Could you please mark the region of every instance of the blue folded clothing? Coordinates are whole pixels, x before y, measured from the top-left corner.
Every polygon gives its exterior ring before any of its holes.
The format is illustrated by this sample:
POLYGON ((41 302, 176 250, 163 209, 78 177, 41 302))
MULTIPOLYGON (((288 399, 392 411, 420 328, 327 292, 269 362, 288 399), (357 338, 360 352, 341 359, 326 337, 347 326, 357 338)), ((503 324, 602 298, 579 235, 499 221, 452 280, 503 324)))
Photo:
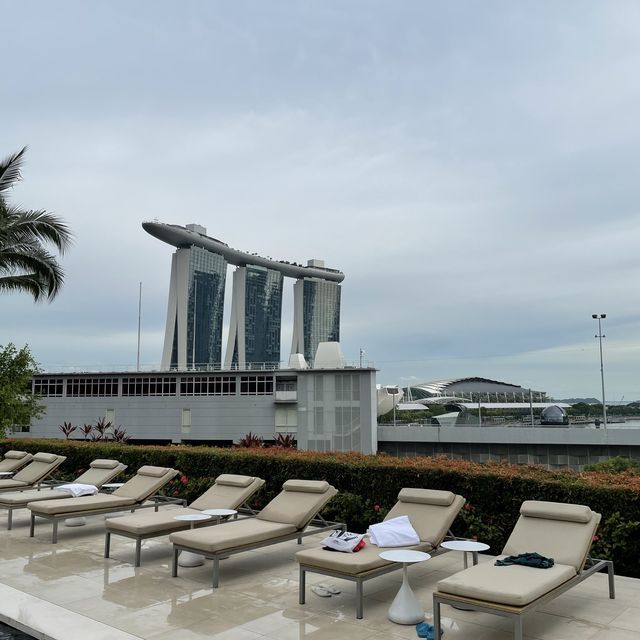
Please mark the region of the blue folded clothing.
MULTIPOLYGON (((421 622, 416 625, 417 636, 421 638, 425 638, 428 640, 434 640, 435 636, 435 631, 434 626, 425 622, 421 622)), ((440 632, 441 637, 445 634, 441 627, 440 632)))
POLYGON ((495 565, 498 566, 505 566, 514 564, 545 569, 552 567, 554 564, 554 559, 542 556, 536 552, 530 552, 521 554, 508 556, 500 560, 496 560, 495 565))

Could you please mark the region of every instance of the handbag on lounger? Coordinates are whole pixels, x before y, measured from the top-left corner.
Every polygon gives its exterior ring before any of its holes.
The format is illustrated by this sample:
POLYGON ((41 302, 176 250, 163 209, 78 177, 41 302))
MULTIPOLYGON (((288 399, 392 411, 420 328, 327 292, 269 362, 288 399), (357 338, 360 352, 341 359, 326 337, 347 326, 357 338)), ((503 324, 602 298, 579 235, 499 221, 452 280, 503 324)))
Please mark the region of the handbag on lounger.
POLYGON ((364 535, 345 531, 339 529, 334 531, 327 537, 320 542, 324 547, 324 548, 329 550, 350 553, 356 552, 365 546, 364 535))

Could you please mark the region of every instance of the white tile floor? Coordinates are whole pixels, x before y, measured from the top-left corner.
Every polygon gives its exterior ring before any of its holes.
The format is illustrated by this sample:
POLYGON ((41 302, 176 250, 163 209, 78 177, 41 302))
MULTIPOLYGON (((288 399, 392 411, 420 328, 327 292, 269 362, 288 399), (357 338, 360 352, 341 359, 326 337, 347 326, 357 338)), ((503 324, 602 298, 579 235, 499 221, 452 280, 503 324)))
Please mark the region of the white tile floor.
MULTIPOLYGON (((143 546, 143 563, 139 569, 132 566, 134 542, 117 536, 112 537, 112 558, 103 559, 104 520, 98 516, 88 520, 87 526, 75 528, 60 527, 59 544, 50 544, 51 525, 38 523, 35 539, 28 538, 28 511, 14 513, 14 531, 0 530, 0 618, 28 631, 37 638, 61 640, 133 640, 139 638, 154 640, 329 640, 339 638, 350 640, 406 640, 417 637, 414 626, 400 626, 387 620, 387 610, 402 580, 400 571, 365 582, 365 619, 355 619, 355 584, 331 579, 343 592, 325 599, 314 595, 308 587, 328 580, 323 576, 308 574, 307 605, 298 605, 298 568, 292 556, 298 549, 318 545, 319 536, 306 538, 302 548, 293 541, 231 557, 221 563, 220 589, 211 590, 211 562, 196 568, 181 568, 179 578, 170 577, 170 546, 166 537, 148 541, 143 546)), ((640 640, 640 580, 616 578, 617 598, 609 601, 605 574, 587 580, 524 620, 527 640, 640 640)), ((445 640, 511 640, 512 634, 508 620, 486 614, 459 611, 445 606, 443 610, 445 640)), ((462 568, 461 556, 453 552, 410 567, 411 585, 425 608, 426 620, 431 620, 431 593, 438 580, 462 568)), ((7 522, 0 513, 0 528, 7 522)))

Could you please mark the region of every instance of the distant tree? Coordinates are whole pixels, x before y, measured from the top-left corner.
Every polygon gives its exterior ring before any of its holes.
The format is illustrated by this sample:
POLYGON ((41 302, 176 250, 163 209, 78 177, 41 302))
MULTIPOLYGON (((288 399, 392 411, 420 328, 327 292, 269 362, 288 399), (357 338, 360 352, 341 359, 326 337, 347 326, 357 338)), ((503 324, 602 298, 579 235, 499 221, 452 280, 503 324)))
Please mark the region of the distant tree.
POLYGON ((56 258, 48 249, 51 244, 62 254, 69 246, 73 237, 66 224, 57 216, 42 210, 25 210, 9 205, 6 199, 7 193, 21 177, 21 168, 26 148, 0 162, 0 292, 25 292, 31 294, 36 302, 46 298, 51 302, 59 292, 64 280, 64 273, 56 258))
POLYGON ((27 345, 19 350, 10 342, 6 347, 0 346, 0 437, 5 437, 7 427, 27 425, 31 423, 32 418, 38 417, 44 413, 44 409, 40 404, 38 398, 31 393, 31 380, 34 374, 38 373, 39 369, 27 345))

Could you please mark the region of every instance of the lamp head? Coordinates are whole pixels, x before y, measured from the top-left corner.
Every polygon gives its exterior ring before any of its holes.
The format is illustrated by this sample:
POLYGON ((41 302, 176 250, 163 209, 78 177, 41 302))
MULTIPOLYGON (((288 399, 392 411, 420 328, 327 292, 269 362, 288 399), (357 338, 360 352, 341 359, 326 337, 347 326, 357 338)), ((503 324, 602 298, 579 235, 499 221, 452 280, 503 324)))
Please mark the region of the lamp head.
POLYGON ((597 314, 592 314, 592 318, 595 319, 597 319, 597 314))

